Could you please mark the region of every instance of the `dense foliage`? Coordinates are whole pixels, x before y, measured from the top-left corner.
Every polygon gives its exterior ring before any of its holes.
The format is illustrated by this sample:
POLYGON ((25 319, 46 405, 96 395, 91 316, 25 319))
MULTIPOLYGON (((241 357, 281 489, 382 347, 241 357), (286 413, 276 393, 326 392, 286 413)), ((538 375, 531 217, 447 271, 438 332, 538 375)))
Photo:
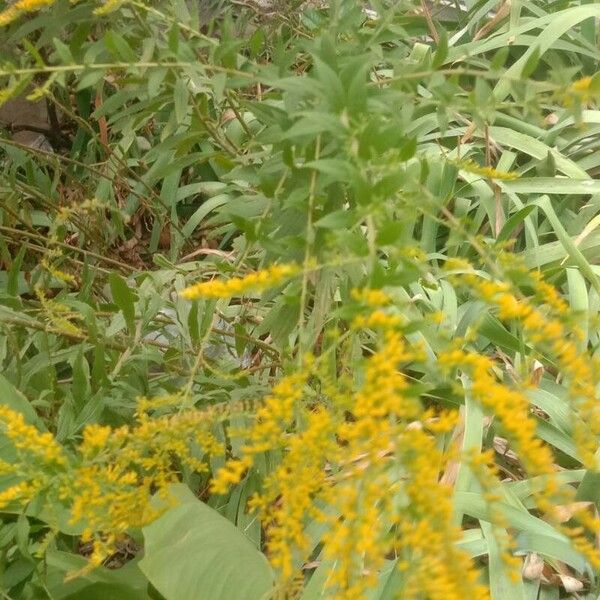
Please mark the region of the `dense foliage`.
POLYGON ((600 372, 598 318, 600 307, 600 151, 599 3, 581 0, 377 1, 276 1, 0 0, 0 596, 6 599, 95 600, 440 599, 540 600, 600 597, 600 372), (34 107, 41 125, 19 114, 34 107))

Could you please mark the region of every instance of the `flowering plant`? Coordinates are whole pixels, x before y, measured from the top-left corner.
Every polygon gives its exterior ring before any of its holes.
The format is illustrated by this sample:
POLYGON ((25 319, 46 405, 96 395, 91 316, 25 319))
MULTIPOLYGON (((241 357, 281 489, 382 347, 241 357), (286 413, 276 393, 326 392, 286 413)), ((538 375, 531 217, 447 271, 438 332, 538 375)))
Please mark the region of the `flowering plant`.
POLYGON ((290 2, 285 6, 215 2, 209 22, 196 3, 17 1, 0 6, 1 103, 41 110, 43 124, 11 122, 0 140, 0 278, 6 287, 0 294, 0 589, 7 598, 58 599, 113 597, 141 600, 495 599, 597 596, 600 566, 598 501, 599 411, 597 225, 596 80, 597 34, 588 26, 600 13, 594 4, 512 3, 490 13, 491 5, 424 2, 290 2), (52 152, 29 145, 17 136, 26 130, 46 137, 52 152))

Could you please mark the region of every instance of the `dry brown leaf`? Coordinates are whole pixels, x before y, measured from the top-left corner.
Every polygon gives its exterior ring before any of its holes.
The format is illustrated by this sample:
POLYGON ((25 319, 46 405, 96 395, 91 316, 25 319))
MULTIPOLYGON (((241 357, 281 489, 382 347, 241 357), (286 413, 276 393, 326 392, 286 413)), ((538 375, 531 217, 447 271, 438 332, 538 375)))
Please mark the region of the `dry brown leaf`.
POLYGON ((460 144, 464 144, 468 143, 471 139, 476 129, 476 125, 473 121, 467 128, 465 132, 460 140, 460 144))
POLYGON ((511 0, 506 0, 492 19, 477 31, 472 41, 476 41, 484 37, 493 30, 496 25, 510 14, 511 4, 511 0))
POLYGON ((504 438, 497 436, 495 436, 493 440, 493 446, 495 451, 506 459, 516 463, 518 462, 518 458, 517 454, 513 451, 509 449, 509 445, 508 441, 504 438))
POLYGON ((231 109, 227 109, 222 113, 220 121, 221 126, 225 125, 236 118, 236 116, 235 112, 231 109))
POLYGON ((534 360, 532 372, 530 379, 531 384, 538 387, 540 383, 544 373, 544 366, 539 360, 534 360))
POLYGON ((578 592, 582 590, 584 586, 583 582, 571 576, 559 574, 558 576, 566 592, 569 593, 578 592))
POLYGON ((544 561, 539 554, 535 553, 529 553, 525 558, 522 574, 525 579, 531 580, 535 580, 542 579, 543 572, 544 568, 544 561))
POLYGON ((568 521, 573 518, 574 514, 583 510, 590 508, 594 504, 591 502, 575 502, 568 504, 555 506, 553 509, 553 516, 557 519, 559 523, 563 523, 568 521))

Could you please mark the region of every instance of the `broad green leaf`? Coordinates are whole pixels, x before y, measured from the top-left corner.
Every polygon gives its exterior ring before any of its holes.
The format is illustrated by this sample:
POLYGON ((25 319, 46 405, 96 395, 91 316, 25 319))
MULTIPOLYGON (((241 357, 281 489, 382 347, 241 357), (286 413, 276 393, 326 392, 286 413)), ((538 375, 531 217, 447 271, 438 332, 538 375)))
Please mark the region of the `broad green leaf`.
POLYGON ((128 562, 123 566, 117 569, 109 569, 101 567, 73 579, 65 578, 69 574, 79 572, 89 565, 84 557, 62 551, 52 550, 46 554, 47 572, 47 586, 54 600, 150 600, 147 590, 148 586, 147 578, 140 571, 137 560, 128 562))
POLYGON ((266 559, 243 534, 229 521, 202 502, 188 502, 169 510, 155 522, 144 528, 145 555, 140 564, 140 568, 157 590, 168 600, 267 600, 274 582, 274 575, 266 559))
POLYGON ((36 412, 25 395, 12 385, 4 376, 0 374, 0 403, 4 404, 13 410, 22 414, 29 423, 34 425, 43 431, 47 430, 42 421, 38 416, 36 412))

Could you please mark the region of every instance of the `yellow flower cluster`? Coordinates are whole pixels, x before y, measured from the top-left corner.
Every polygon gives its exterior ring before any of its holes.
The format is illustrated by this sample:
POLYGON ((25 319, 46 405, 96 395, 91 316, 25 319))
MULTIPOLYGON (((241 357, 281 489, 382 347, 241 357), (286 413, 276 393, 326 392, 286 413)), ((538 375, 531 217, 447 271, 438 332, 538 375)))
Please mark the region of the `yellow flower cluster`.
POLYGON ((292 424, 296 407, 303 397, 303 390, 307 377, 307 373, 299 372, 283 378, 273 389, 271 394, 266 398, 263 404, 256 412, 255 423, 248 431, 239 432, 245 441, 242 458, 228 461, 227 465, 216 473, 212 481, 212 490, 216 493, 226 493, 231 485, 238 483, 252 464, 255 456, 270 449, 281 447, 287 430, 292 424))
MULTIPOLYGON (((505 282, 481 280, 466 264, 455 263, 450 267, 465 271, 455 279, 464 282, 485 302, 497 308, 501 320, 511 320, 520 324, 526 340, 536 348, 543 348, 545 356, 551 356, 560 373, 573 408, 572 435, 581 461, 586 468, 598 470, 598 436, 600 432, 600 404, 597 391, 600 385, 600 373, 597 361, 581 350, 580 343, 584 336, 577 326, 569 320, 569 307, 556 288, 545 282, 540 274, 516 267, 520 276, 533 291, 533 298, 525 298, 505 282)), ((574 547, 587 557, 592 564, 600 566, 600 550, 587 540, 587 535, 600 533, 600 517, 581 511, 573 515, 572 520, 582 527, 564 526, 555 509, 556 504, 566 505, 574 501, 575 490, 567 486, 559 487, 553 474, 556 470, 550 449, 535 438, 535 423, 527 405, 526 384, 523 392, 498 383, 491 374, 492 364, 491 359, 461 350, 455 350, 439 360, 456 366, 462 363, 474 379, 473 394, 500 420, 519 453, 519 460, 530 474, 547 472, 543 486, 535 490, 534 499, 539 510, 571 539, 574 547)))
MULTIPOLYGON (((79 313, 73 313, 72 309, 65 305, 53 299, 48 299, 43 289, 40 285, 35 285, 35 291, 37 298, 40 303, 41 312, 45 320, 55 329, 68 335, 73 335, 78 336, 83 334, 81 330, 73 321, 82 317, 79 313)), ((41 266, 56 276, 61 279, 51 267, 47 263, 45 257, 41 262, 41 266)))
POLYGON ((17 19, 21 14, 38 10, 41 8, 54 4, 57 0, 18 0, 15 2, 0 13, 0 26, 6 25, 17 19))
POLYGON ((49 432, 41 432, 34 426, 27 423, 23 415, 5 405, 0 405, 0 429, 22 456, 24 460, 38 461, 49 467, 58 466, 65 466, 67 462, 66 454, 60 445, 49 432))
POLYGON ((279 569, 285 579, 292 578, 298 559, 310 549, 310 540, 306 533, 306 518, 320 518, 320 512, 314 504, 315 497, 332 500, 323 493, 327 488, 326 460, 331 460, 339 455, 340 449, 335 438, 335 416, 325 409, 316 409, 306 416, 305 430, 289 438, 284 461, 265 480, 265 488, 271 492, 251 499, 251 508, 261 510, 263 515, 263 525, 269 532, 267 548, 272 564, 279 569), (278 502, 274 502, 273 490, 277 490, 278 502), (294 550, 299 554, 295 557, 294 550))
POLYGON ((405 511, 399 512, 397 516, 398 538, 398 550, 412 568, 406 574, 408 579, 406 598, 419 598, 424 591, 426 598, 436 599, 459 600, 463 598, 484 599, 489 598, 489 591, 478 582, 478 574, 466 555, 458 550, 454 544, 461 539, 460 529, 452 524, 452 496, 450 488, 439 483, 440 471, 453 456, 441 452, 436 444, 436 440, 419 428, 407 428, 399 445, 402 449, 402 461, 407 467, 408 477, 405 487, 408 503, 405 511))
POLYGON ((594 98, 599 96, 598 89, 593 89, 594 78, 590 76, 586 76, 572 83, 566 90, 563 97, 563 104, 568 107, 569 107, 576 103, 585 106, 587 106, 594 98))
MULTIPOLYGON (((0 503, 28 503, 40 490, 70 508, 72 520, 83 525, 86 539, 94 540, 93 564, 100 564, 126 530, 146 524, 159 514, 150 502, 153 492, 163 493, 180 476, 174 462, 196 472, 207 472, 207 456, 225 456, 223 445, 213 434, 214 426, 242 413, 249 425, 238 430, 227 429, 233 452, 213 477, 210 491, 224 495, 270 454, 280 457, 248 505, 260 514, 269 558, 291 588, 297 584, 300 567, 318 543, 324 560, 336 565, 328 574, 327 596, 336 600, 364 600, 375 583, 387 557, 395 555, 404 571, 401 597, 433 600, 486 599, 490 596, 471 560, 456 546, 463 534, 453 521, 452 478, 446 476, 459 461, 468 467, 483 491, 505 561, 515 575, 522 561, 512 553, 512 540, 500 508, 499 476, 493 449, 462 454, 454 440, 460 427, 458 411, 431 408, 421 395, 422 384, 413 385, 413 375, 431 370, 436 381, 453 381, 456 368, 469 375, 469 394, 489 413, 506 436, 528 476, 544 476, 534 498, 543 516, 561 527, 551 508, 561 492, 556 483, 553 451, 538 436, 525 385, 503 382, 493 358, 471 350, 463 340, 437 347, 437 361, 432 361, 419 344, 410 344, 412 324, 395 312, 391 297, 379 290, 361 289, 352 293, 363 313, 354 318, 348 331, 366 357, 353 362, 355 373, 335 374, 315 357, 306 356, 302 367, 280 379, 261 403, 250 411, 233 403, 225 410, 184 408, 178 395, 139 400, 133 426, 114 429, 100 425, 87 425, 74 455, 68 455, 50 434, 40 432, 16 412, 0 406, 0 425, 19 453, 19 464, 0 466, 20 475, 20 481, 0 494, 0 503), (311 538, 305 526, 312 521, 322 528, 317 540, 311 538)), ((482 279, 467 263, 454 262, 455 277, 503 319, 521 328, 529 351, 541 346, 561 372, 579 418, 574 426, 579 454, 584 464, 593 467, 600 412, 596 396, 599 376, 578 346, 579 337, 568 330, 568 306, 558 291, 535 273, 520 272, 531 299, 507 282, 482 279)), ((294 275, 295 267, 281 266, 224 282, 208 282, 190 288, 187 297, 223 297, 261 289, 294 275)), ((600 518, 582 509, 572 517, 582 528, 563 527, 578 549, 600 566, 600 555, 586 537, 587 532, 600 533, 600 518)))
MULTIPOLYGON (((55 4, 57 0, 18 0, 0 13, 0 27, 5 26, 13 22, 23 14, 36 11, 47 6, 55 4)), ((125 0, 104 0, 101 6, 94 10, 94 15, 104 15, 114 11, 123 4, 125 0)), ((71 0, 72 4, 80 0, 71 0)))
POLYGON ((126 0, 104 0, 102 5, 94 10, 94 14, 99 16, 108 14, 118 9, 126 0))
POLYGON ((533 344, 545 346, 554 355, 569 386, 570 397, 580 417, 574 424, 574 437, 583 464, 590 468, 597 468, 595 453, 597 448, 596 437, 600 432, 600 407, 596 392, 598 382, 593 363, 585 353, 581 353, 577 343, 582 333, 571 323, 567 329, 563 321, 568 314, 568 305, 560 296, 555 288, 544 281, 539 274, 533 272, 530 276, 531 285, 535 292, 536 303, 517 297, 506 283, 482 280, 471 274, 463 275, 463 280, 487 302, 498 307, 500 318, 506 320, 518 320, 522 325, 524 331, 533 344), (549 313, 545 314, 539 307, 545 305, 549 308, 549 313))
POLYGON ((139 527, 152 521, 158 514, 151 504, 152 495, 157 492, 164 493, 170 484, 178 481, 179 475, 172 460, 177 457, 179 464, 197 472, 207 471, 206 456, 213 454, 223 454, 223 448, 210 431, 217 412, 190 409, 153 418, 144 411, 152 406, 152 402, 142 399, 134 426, 115 429, 98 425, 89 425, 83 430, 82 441, 70 458, 51 434, 38 431, 34 426, 27 424, 21 414, 0 404, 0 429, 11 442, 19 456, 19 460, 6 468, 23 480, 0 492, 0 508, 13 501, 24 506, 43 489, 50 509, 59 502, 69 509, 72 524, 82 524, 85 529, 84 538, 95 541, 92 562, 99 565, 114 548, 114 544, 131 527, 139 527))
POLYGON ((196 284, 185 289, 181 292, 181 296, 190 300, 202 298, 214 299, 238 296, 250 291, 260 292, 266 289, 277 285, 298 273, 298 268, 293 265, 275 265, 259 271, 249 274, 243 277, 238 277, 227 280, 213 280, 196 284))
POLYGON ((81 445, 82 452, 86 455, 92 455, 105 448, 106 445, 111 434, 111 429, 110 427, 94 424, 86 426, 83 432, 83 442, 81 445))
POLYGON ((34 426, 26 422, 23 415, 5 405, 0 405, 0 432, 12 445, 16 451, 17 460, 10 464, 4 461, 0 462, 0 473, 14 475, 18 481, 0 492, 0 509, 4 508, 13 502, 20 506, 25 506, 38 494, 52 485, 54 472, 65 473, 68 466, 68 459, 66 454, 50 432, 41 432, 34 426))
POLYGON ((381 289, 364 288, 362 289, 356 289, 352 290, 352 298, 372 307, 385 306, 392 302, 392 298, 381 289))
POLYGON ((592 82, 592 77, 587 76, 580 79, 574 82, 569 88, 570 91, 578 93, 584 93, 588 91, 592 82))
POLYGON ((21 505, 25 505, 31 501, 40 490, 41 486, 37 485, 33 485, 26 482, 20 482, 0 492, 0 509, 7 507, 11 502, 18 501, 21 505))
MULTIPOLYGON (((458 413, 426 410, 411 390, 400 366, 425 360, 422 348, 408 346, 402 332, 402 319, 377 309, 355 320, 354 327, 378 328, 382 334, 381 347, 364 363, 363 382, 356 390, 350 381, 329 381, 309 365, 303 372, 284 378, 265 401, 254 422, 248 429, 236 434, 251 442, 242 447, 241 457, 232 457, 213 479, 213 491, 224 493, 229 485, 237 483, 253 464, 258 453, 275 449, 284 451, 280 465, 263 481, 263 491, 252 499, 251 507, 260 512, 266 532, 269 558, 286 580, 291 581, 312 546, 307 536, 306 523, 313 520, 324 525, 325 531, 322 537, 324 559, 336 564, 327 577, 328 597, 338 600, 362 600, 375 583, 386 556, 393 552, 411 561, 418 576, 409 580, 406 597, 423 590, 423 579, 430 581, 426 590, 432 600, 488 597, 486 589, 476 583, 477 573, 470 561, 455 545, 461 534, 453 524, 450 489, 440 483, 440 474, 454 454, 439 450, 437 436, 446 434, 456 426, 458 413), (304 385, 309 372, 322 378, 323 401, 316 404, 305 397, 304 385), (390 526, 397 532, 390 536, 390 526)), ((374 305, 388 300, 376 294, 374 305)), ((371 297, 362 291, 355 293, 362 299, 371 297)))
POLYGON ((326 556, 337 563, 329 579, 337 598, 364 598, 366 591, 373 583, 386 555, 392 552, 410 562, 412 567, 404 593, 408 599, 426 590, 430 599, 487 598, 485 589, 476 585, 476 572, 466 556, 456 549, 454 542, 460 538, 460 531, 451 524, 452 509, 449 491, 440 481, 440 474, 453 455, 438 450, 436 436, 451 431, 458 420, 455 412, 437 414, 425 408, 412 392, 398 365, 424 360, 422 348, 408 348, 396 322, 384 327, 382 347, 366 361, 363 386, 344 404, 349 406, 352 418, 340 422, 336 436, 343 444, 344 459, 338 463, 329 494, 336 509, 334 517, 325 518, 330 528, 324 539, 326 556), (390 523, 395 527, 394 537, 389 536, 390 523), (429 582, 427 589, 423 587, 425 580, 429 582))
POLYGON ((438 358, 441 366, 460 367, 469 373, 472 383, 471 393, 482 405, 490 411, 501 424, 509 439, 513 441, 519 452, 519 456, 528 472, 535 475, 553 473, 553 456, 550 450, 536 435, 536 423, 529 409, 529 399, 522 393, 498 382, 492 372, 493 364, 489 358, 473 352, 468 352, 461 349, 455 349, 440 353, 438 358))
POLYGON ((405 319, 399 315, 389 313, 383 310, 379 309, 365 315, 362 314, 355 317, 352 322, 353 329, 378 328, 395 328, 400 327, 405 323, 405 319))
POLYGON ((489 166, 481 166, 471 159, 463 159, 461 160, 449 161, 460 169, 473 174, 480 175, 485 178, 510 181, 517 179, 521 176, 518 173, 501 171, 489 166))

